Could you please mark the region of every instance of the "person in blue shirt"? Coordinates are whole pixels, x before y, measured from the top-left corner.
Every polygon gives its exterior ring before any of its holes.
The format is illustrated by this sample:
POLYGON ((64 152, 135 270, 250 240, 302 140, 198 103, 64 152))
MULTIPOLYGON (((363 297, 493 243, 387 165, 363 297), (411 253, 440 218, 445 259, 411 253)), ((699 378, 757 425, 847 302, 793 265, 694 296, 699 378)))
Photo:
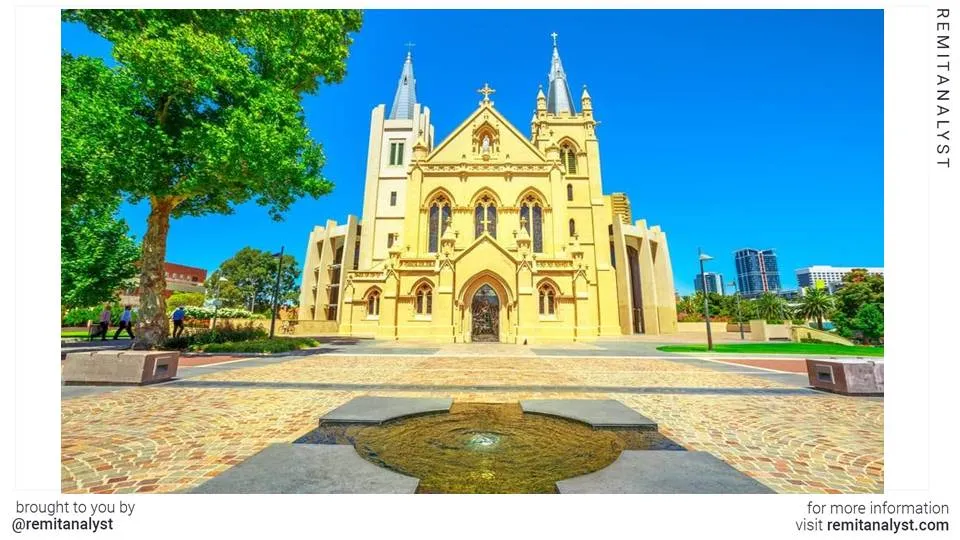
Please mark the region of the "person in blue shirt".
POLYGON ((134 335, 132 332, 132 316, 131 305, 127 305, 121 315, 118 327, 112 339, 117 340, 122 330, 126 330, 130 338, 133 339, 134 335))
POLYGON ((181 336, 184 330, 184 325, 185 311, 184 306, 180 305, 173 313, 172 318, 174 326, 173 337, 177 338, 181 336))

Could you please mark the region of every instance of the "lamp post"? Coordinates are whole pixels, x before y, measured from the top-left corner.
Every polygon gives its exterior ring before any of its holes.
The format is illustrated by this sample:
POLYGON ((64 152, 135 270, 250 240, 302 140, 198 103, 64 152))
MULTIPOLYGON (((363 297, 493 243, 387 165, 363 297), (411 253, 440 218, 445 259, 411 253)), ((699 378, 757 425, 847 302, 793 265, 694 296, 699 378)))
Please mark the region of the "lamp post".
POLYGON ((212 330, 215 331, 219 307, 220 305, 220 299, 219 297, 221 284, 229 280, 221 275, 217 281, 217 285, 215 293, 215 297, 214 301, 215 305, 215 310, 212 323, 212 330))
POLYGON ((736 299, 737 313, 741 340, 745 339, 741 312, 740 295, 736 281, 731 281, 728 285, 732 285, 735 289, 736 299))
POLYGON ((273 256, 278 257, 277 271, 272 305, 270 332, 270 338, 274 338, 275 328, 275 323, 277 312, 277 308, 282 266, 284 250, 284 246, 281 246, 281 251, 273 256))
POLYGON ((709 295, 706 277, 704 271, 704 262, 712 259, 712 257, 703 253, 698 247, 700 269, 704 298, 704 312, 707 337, 707 350, 709 351, 713 350, 713 343, 710 323, 709 306, 709 295))

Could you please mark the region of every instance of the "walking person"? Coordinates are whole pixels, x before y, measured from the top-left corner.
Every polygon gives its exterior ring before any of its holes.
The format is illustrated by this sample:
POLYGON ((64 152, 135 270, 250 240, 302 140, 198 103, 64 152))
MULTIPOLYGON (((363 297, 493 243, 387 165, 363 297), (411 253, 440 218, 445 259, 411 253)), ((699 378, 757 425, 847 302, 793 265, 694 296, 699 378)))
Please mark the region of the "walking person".
POLYGON ((173 337, 177 338, 181 336, 184 330, 184 325, 185 311, 184 306, 180 305, 173 313, 172 318, 174 326, 173 337))
POLYGON ((98 336, 102 336, 102 341, 106 340, 108 330, 112 315, 110 308, 110 304, 104 304, 104 308, 100 315, 98 326, 98 330, 89 336, 91 341, 98 336))
POLYGON ((130 338, 133 339, 134 335, 132 332, 132 315, 131 306, 127 305, 121 315, 118 327, 112 339, 117 340, 122 330, 126 330, 130 338))

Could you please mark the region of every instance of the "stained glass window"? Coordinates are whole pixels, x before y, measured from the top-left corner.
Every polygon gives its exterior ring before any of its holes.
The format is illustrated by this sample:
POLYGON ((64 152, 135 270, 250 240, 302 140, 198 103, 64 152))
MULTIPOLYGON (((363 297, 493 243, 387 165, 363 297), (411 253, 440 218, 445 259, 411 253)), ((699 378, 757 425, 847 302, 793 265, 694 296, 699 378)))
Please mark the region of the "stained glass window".
POLYGON ((533 219, 533 251, 540 254, 543 250, 542 219, 542 209, 539 204, 535 204, 532 209, 533 219))
POLYGON ((475 238, 479 238, 483 233, 484 228, 483 223, 484 213, 484 209, 482 205, 478 203, 475 209, 475 238))
POLYGON ((429 232, 428 251, 434 253, 438 251, 439 225, 439 205, 435 203, 430 207, 429 224, 429 232))

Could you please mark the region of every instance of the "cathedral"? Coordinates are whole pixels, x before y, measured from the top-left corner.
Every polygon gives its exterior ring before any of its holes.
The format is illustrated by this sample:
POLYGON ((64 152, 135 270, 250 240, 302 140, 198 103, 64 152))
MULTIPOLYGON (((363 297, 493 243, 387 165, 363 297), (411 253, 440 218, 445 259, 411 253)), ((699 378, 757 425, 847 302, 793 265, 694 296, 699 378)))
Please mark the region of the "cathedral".
POLYGON ((452 342, 558 343, 640 333, 663 334, 677 331, 673 277, 666 235, 659 227, 632 220, 629 200, 624 193, 603 194, 593 101, 585 86, 578 103, 569 89, 555 35, 547 88, 538 90, 529 136, 525 136, 494 107, 494 90, 484 83, 478 108, 437 145, 429 108, 417 102, 412 55, 408 52, 389 114, 383 104, 372 110, 362 213, 339 224, 331 220, 311 230, 304 260, 298 321, 298 333, 452 342))

